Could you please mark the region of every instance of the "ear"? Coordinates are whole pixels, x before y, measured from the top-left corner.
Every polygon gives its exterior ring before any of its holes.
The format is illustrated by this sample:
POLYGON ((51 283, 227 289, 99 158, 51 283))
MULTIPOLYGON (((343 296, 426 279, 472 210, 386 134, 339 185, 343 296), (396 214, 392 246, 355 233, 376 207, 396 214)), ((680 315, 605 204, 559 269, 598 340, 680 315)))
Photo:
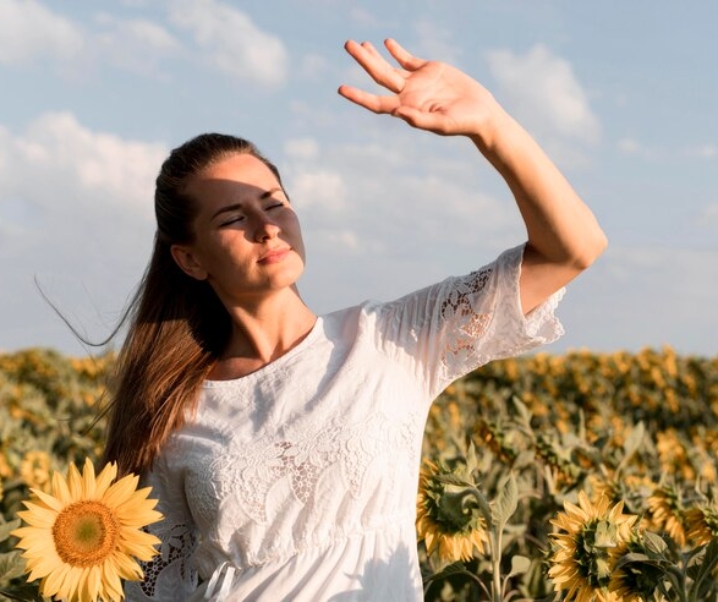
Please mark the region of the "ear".
POLYGON ((206 280, 208 276, 207 272, 202 266, 191 247, 183 245, 179 245, 175 244, 170 247, 171 254, 174 260, 181 270, 191 277, 197 280, 206 280))

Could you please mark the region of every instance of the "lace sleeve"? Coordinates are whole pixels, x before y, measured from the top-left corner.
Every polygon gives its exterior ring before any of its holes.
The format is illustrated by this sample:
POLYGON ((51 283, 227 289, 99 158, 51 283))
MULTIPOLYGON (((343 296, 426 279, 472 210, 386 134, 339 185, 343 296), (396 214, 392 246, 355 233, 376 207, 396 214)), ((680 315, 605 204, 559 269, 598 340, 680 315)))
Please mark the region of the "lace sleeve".
POLYGON ((465 276, 450 278, 378 308, 376 327, 379 345, 396 359, 410 365, 412 370, 424 381, 432 399, 454 380, 492 360, 517 355, 556 340, 565 331, 553 313, 564 293, 562 288, 525 317, 521 309, 519 280, 524 244, 504 252, 493 262, 465 276))
POLYGON ((150 561, 140 563, 144 573, 144 581, 126 581, 124 590, 126 598, 129 602, 153 600, 180 602, 187 600, 197 585, 197 575, 192 563, 193 555, 197 545, 197 536, 186 501, 182 479, 171 472, 163 460, 158 458, 152 471, 143 476, 142 481, 143 486, 152 486, 151 496, 158 499, 157 509, 165 516, 163 520, 149 527, 149 531, 161 540, 160 553, 150 561))

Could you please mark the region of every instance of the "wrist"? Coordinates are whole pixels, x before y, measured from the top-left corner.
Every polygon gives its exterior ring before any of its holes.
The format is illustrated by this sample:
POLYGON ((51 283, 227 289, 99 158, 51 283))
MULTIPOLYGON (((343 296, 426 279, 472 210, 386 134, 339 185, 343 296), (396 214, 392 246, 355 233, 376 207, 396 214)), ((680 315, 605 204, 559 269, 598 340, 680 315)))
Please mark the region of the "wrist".
POLYGON ((473 133, 468 136, 485 156, 500 154, 503 146, 506 146, 508 140, 518 125, 502 107, 498 103, 494 101, 489 109, 486 110, 481 120, 474 129, 473 133))

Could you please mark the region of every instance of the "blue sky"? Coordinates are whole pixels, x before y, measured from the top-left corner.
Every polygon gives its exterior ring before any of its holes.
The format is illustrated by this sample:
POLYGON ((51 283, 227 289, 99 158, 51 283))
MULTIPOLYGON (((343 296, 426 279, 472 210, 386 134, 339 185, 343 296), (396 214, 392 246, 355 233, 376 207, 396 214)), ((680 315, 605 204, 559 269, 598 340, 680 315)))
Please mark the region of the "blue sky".
POLYGON ((681 4, 666 1, 600 2, 489 0, 395 1, 286 0, 235 2, 212 0, 79 0, 74 2, 0 1, 0 350, 47 345, 75 355, 87 353, 39 295, 34 280, 77 327, 95 340, 109 333, 142 273, 152 244, 152 182, 168 150, 205 130, 233 133, 252 139, 279 166, 302 221, 309 261, 299 289, 310 307, 321 314, 368 298, 390 299, 453 274, 464 274, 492 260, 501 250, 524 241, 524 229, 506 186, 466 140, 442 138, 413 130, 400 121, 362 111, 335 93, 342 82, 374 88, 342 49, 345 39, 380 41, 392 36, 418 56, 450 62, 477 78, 540 141, 595 212, 609 237, 610 247, 599 261, 571 285, 559 311, 568 334, 547 350, 557 353, 581 347, 602 351, 671 345, 683 353, 715 356, 718 349, 718 82, 714 75, 718 46, 718 4, 707 0, 681 4))

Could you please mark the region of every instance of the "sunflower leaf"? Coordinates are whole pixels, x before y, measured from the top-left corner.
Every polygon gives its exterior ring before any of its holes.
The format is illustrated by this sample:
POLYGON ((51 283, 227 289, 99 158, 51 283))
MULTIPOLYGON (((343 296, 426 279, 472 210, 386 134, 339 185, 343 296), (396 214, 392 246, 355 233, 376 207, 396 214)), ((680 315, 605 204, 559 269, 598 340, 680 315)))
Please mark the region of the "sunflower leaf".
POLYGON ((531 560, 524 556, 518 555, 514 555, 511 559, 511 568, 509 574, 505 576, 507 578, 526 573, 529 569, 531 565, 531 560))
POLYGON ((645 427, 643 422, 638 422, 626 439, 623 448, 624 456, 620 463, 620 469, 628 462, 638 449, 645 436, 645 427))
POLYGON ((644 541, 645 541, 646 549, 657 554, 662 554, 666 550, 667 546, 665 540, 658 535, 650 531, 645 531, 643 535, 644 541))
POLYGON ((459 574, 470 574, 466 567, 462 561, 458 561, 444 567, 441 571, 436 573, 425 579, 424 583, 426 584, 434 581, 438 579, 442 579, 459 574))
POLYGON ((6 598, 20 602, 44 602, 46 599, 39 594, 36 586, 27 584, 22 586, 14 587, 11 589, 0 589, 0 596, 4 596, 6 598))
POLYGON ((451 474, 438 474, 433 477, 437 481, 447 485, 453 485, 463 487, 472 487, 473 489, 473 484, 458 476, 459 475, 451 474))
POLYGON ((19 551, 11 551, 11 552, 0 554, 0 581, 7 581, 22 576, 25 572, 25 562, 22 558, 19 551))
POLYGON ((511 473, 505 483, 494 503, 493 522, 502 531, 505 525, 516 510, 518 503, 518 488, 515 476, 511 473))
POLYGON ((692 590, 694 595, 690 598, 695 600, 702 599, 708 599, 708 594, 715 585, 715 581, 710 578, 718 563, 718 540, 713 539, 706 549, 705 554, 694 577, 693 575, 694 582, 692 590))
POLYGON ((0 542, 7 540, 9 538, 12 531, 20 527, 22 522, 20 519, 12 521, 0 525, 0 542))
POLYGON ((520 420, 520 423, 530 430, 531 427, 531 422, 532 414, 528 408, 518 396, 513 395, 511 399, 512 404, 520 420))

